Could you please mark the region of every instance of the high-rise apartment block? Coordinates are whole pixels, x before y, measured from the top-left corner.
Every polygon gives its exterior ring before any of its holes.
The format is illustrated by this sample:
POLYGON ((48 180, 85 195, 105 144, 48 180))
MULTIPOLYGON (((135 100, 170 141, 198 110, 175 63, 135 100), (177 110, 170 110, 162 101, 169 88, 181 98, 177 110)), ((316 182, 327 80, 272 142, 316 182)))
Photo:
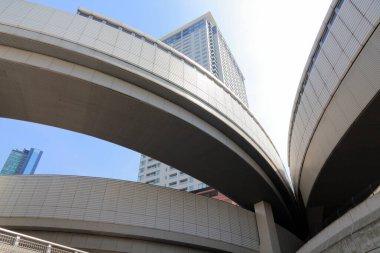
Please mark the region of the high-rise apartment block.
POLYGON ((1 171, 0 175, 6 175, 29 174, 34 174, 35 171, 42 155, 43 151, 33 148, 29 150, 25 149, 22 151, 16 149, 12 150, 1 171))
POLYGON ((238 97, 243 104, 248 105, 244 81, 244 77, 239 68, 232 54, 215 21, 210 12, 209 12, 163 37, 162 41, 195 61, 209 71, 216 77, 238 97))
POLYGON ((200 181, 170 166, 145 155, 141 155, 140 162, 138 177, 138 181, 141 182, 163 186, 185 191, 191 191, 207 187, 207 185, 200 181))
MULTIPOLYGON (((244 83, 244 78, 210 12, 196 19, 162 38, 162 41, 195 61, 209 71, 229 88, 240 100, 243 104, 248 105, 244 83)), ((192 191, 205 188, 207 185, 170 166, 160 162, 150 157, 141 155, 138 177, 139 182, 154 184, 173 188, 181 190, 192 191)))

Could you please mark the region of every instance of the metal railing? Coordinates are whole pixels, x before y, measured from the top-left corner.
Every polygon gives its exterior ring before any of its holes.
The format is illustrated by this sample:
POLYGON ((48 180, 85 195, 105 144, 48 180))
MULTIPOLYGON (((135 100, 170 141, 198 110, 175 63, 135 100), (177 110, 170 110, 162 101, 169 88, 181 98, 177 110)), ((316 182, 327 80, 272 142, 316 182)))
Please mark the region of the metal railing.
POLYGON ((12 231, 6 229, 0 228, 0 252, 11 252, 18 253, 25 252, 25 253, 29 252, 50 253, 89 253, 87 252, 65 246, 26 235, 12 231))

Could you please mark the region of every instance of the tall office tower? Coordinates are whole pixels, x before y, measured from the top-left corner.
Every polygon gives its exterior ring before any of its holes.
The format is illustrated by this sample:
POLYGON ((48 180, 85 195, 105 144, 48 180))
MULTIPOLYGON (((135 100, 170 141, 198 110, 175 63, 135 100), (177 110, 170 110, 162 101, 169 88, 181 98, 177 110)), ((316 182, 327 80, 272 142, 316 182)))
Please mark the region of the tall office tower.
POLYGON ((138 181, 140 182, 152 184, 169 187, 180 190, 187 191, 191 191, 207 187, 207 185, 196 179, 172 167, 145 155, 141 155, 140 162, 138 177, 138 181))
POLYGON ((22 151, 16 149, 12 150, 0 173, 0 175, 6 175, 29 174, 34 174, 34 173, 42 155, 43 151, 36 149, 32 148, 29 150, 25 149, 22 151))
POLYGON ((209 71, 216 77, 238 97, 242 103, 248 107, 248 103, 246 93, 244 81, 244 77, 239 68, 226 42, 216 24, 215 21, 210 12, 196 19, 176 30, 163 37, 161 40, 165 43, 184 54, 202 66, 209 71))
MULTIPOLYGON (((194 20, 162 38, 162 41, 195 61, 209 71, 230 89, 240 100, 244 104, 248 106, 244 82, 244 78, 210 12, 194 20)), ((162 163, 152 158, 142 155, 140 161, 138 180, 140 182, 148 183, 175 188, 181 190, 192 191, 205 188, 207 185, 172 167, 162 163)))

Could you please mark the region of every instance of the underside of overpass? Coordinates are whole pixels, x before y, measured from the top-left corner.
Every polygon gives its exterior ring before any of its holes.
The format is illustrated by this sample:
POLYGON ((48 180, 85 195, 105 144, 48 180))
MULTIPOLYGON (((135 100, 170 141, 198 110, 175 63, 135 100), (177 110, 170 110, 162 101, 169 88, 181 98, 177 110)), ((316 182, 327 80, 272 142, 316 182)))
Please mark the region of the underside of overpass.
POLYGON ((176 51, 137 31, 114 24, 110 26, 103 22, 47 8, 23 1, 6 1, 2 6, 4 15, 0 17, 0 117, 30 121, 67 129, 99 138, 138 151, 172 166, 200 180, 217 189, 245 208, 253 210, 255 202, 266 201, 272 205, 276 222, 301 235, 303 220, 299 218, 296 201, 280 158, 268 136, 250 112, 231 91, 207 71, 176 51), (48 12, 56 19, 44 19, 40 15, 30 16, 27 11, 19 12, 20 5, 29 10, 48 12))
POLYGON ((315 183, 310 195, 307 207, 309 214, 309 220, 313 222, 314 230, 317 231, 340 216, 350 208, 355 206, 366 198, 377 188, 380 183, 380 161, 379 157, 380 151, 380 97, 378 93, 367 107, 356 120, 349 130, 345 134, 324 165, 315 183))
MULTIPOLYGON (((292 206, 293 201, 290 196, 285 194, 279 195, 268 186, 272 183, 262 179, 263 173, 261 175, 238 155, 220 142, 200 129, 182 119, 126 94, 67 75, 60 73, 13 62, 2 60, 0 64, 0 116, 3 117, 30 121, 62 128, 103 139, 154 157, 183 171, 197 178, 219 190, 247 209, 253 210, 254 203, 264 200, 273 205, 275 220, 292 230, 297 231, 292 216, 296 210, 292 206), (281 201, 282 196, 287 198, 286 203, 281 201)), ((250 151, 256 162, 264 167, 267 171, 272 168, 257 153, 250 151)), ((271 176, 276 175, 273 171, 271 176)))
POLYGON ((305 210, 311 233, 315 234, 353 207, 360 203, 376 190, 380 183, 380 161, 379 157, 380 151, 380 97, 379 93, 380 75, 379 63, 380 49, 380 29, 378 24, 368 36, 368 39, 355 57, 351 60, 347 71, 339 82, 320 118, 304 159, 303 170, 301 174, 301 186, 298 194, 305 205, 305 210), (323 162, 311 162, 319 160, 323 162))
POLYGON ((266 201, 272 205, 276 222, 296 233, 302 234, 302 221, 297 219, 298 211, 295 199, 280 158, 269 138, 254 117, 235 95, 206 70, 161 42, 126 26, 117 28, 91 19, 47 8, 42 8, 58 19, 40 19, 36 27, 34 17, 28 16, 28 12, 18 12, 18 5, 38 12, 41 6, 22 1, 6 1, 2 7, 7 15, 0 16, 0 117, 29 121, 57 127, 93 136, 140 152, 172 166, 202 181, 220 191, 243 207, 253 211, 255 202, 266 201), (23 19, 23 24, 18 24, 18 19, 23 19), (116 40, 109 40, 112 34, 116 40), (14 15, 17 19, 10 19, 14 15))

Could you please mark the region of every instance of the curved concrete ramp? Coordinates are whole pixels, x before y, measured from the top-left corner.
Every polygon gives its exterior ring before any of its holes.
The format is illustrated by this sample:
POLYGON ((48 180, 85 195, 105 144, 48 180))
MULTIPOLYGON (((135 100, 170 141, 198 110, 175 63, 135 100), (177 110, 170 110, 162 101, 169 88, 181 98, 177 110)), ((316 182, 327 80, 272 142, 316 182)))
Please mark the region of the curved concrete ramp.
POLYGON ((296 99, 290 128, 289 149, 289 163, 292 170, 292 175, 299 197, 305 204, 312 230, 317 231, 323 227, 322 222, 328 223, 330 218, 365 199, 380 183, 379 161, 378 156, 380 150, 379 121, 380 57, 380 1, 334 1, 331 6, 315 43, 304 72, 296 99))
POLYGON ((0 116, 36 122, 63 128, 97 137, 141 152, 173 166, 216 188, 244 207, 253 209, 254 203, 264 200, 272 204, 276 220, 288 228, 292 227, 295 207, 292 191, 287 181, 282 163, 272 143, 250 112, 222 83, 190 59, 146 35, 106 18, 101 22, 23 1, 3 0, 0 4, 0 116))
POLYGON ((0 177, 0 225, 13 229, 24 231, 44 231, 41 237, 47 239, 56 236, 61 243, 62 238, 69 240, 66 245, 73 246, 93 252, 97 250, 125 252, 142 252, 127 248, 135 243, 139 247, 154 247, 158 253, 161 248, 178 248, 178 252, 186 252, 190 249, 202 252, 215 252, 254 253, 259 251, 259 241, 255 213, 225 202, 194 194, 153 185, 110 179, 73 176, 41 175, 26 176, 6 176, 0 177), (118 248, 119 243, 125 246, 118 248), (107 246, 103 245, 103 240, 107 246))

